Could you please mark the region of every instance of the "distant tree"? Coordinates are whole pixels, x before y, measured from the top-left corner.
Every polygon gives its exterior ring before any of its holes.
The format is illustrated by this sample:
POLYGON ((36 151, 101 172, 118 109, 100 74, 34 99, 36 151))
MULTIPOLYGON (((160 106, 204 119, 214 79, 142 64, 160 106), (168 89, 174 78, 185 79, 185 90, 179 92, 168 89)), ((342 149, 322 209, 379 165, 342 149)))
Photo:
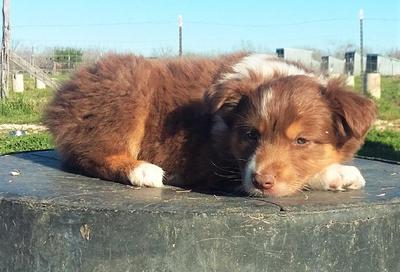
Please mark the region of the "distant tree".
POLYGON ((81 49, 69 48, 55 48, 54 51, 53 60, 57 63, 58 63, 62 70, 63 69, 75 69, 78 64, 82 62, 82 59, 83 53, 81 49))
POLYGON ((385 53, 389 56, 397 59, 400 59, 400 48, 394 48, 392 49, 385 53))
POLYGON ((315 61, 316 60, 320 61, 321 57, 325 55, 327 55, 327 51, 325 50, 323 50, 309 46, 305 46, 301 48, 307 50, 312 51, 312 57, 315 61))
POLYGON ((256 46, 254 44, 251 40, 241 40, 240 48, 239 51, 254 52, 258 51, 256 50, 256 46))
MULTIPOLYGON (((245 52, 260 53, 264 53, 274 55, 275 53, 275 49, 271 49, 267 44, 257 43, 254 42, 250 40, 241 40, 239 45, 235 45, 232 49, 231 51, 240 51, 245 52)), ((223 52, 226 53, 228 52, 223 52)))
POLYGON ((355 44, 349 43, 344 43, 346 44, 339 45, 334 49, 332 51, 331 55, 339 59, 344 59, 344 56, 346 52, 350 51, 354 51, 358 48, 357 47, 355 44))
POLYGON ((99 49, 86 49, 83 51, 82 62, 88 64, 93 63, 97 61, 105 55, 106 55, 113 52, 99 49))
MULTIPOLYGON (((161 47, 152 49, 152 51, 151 56, 157 58, 166 58, 179 55, 178 54, 178 51, 173 49, 173 48, 168 46, 166 47, 161 47)), ((185 55, 185 48, 183 48, 183 52, 185 55)))

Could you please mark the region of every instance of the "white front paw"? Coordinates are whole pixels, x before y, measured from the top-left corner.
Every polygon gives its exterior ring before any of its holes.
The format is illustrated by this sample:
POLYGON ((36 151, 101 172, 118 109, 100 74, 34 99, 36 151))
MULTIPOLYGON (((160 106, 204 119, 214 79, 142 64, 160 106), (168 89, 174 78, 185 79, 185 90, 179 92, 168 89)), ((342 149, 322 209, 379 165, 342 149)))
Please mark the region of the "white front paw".
POLYGON ((356 166, 351 166, 335 164, 330 166, 321 173, 316 176, 312 180, 309 185, 313 189, 318 189, 336 191, 343 191, 349 189, 362 189, 365 185, 365 180, 356 166))
POLYGON ((340 173, 342 180, 342 182, 341 187, 345 189, 360 189, 364 187, 366 183, 366 181, 357 167, 353 166, 340 165, 339 173, 340 173))
POLYGON ((163 181, 164 171, 158 166, 150 163, 144 162, 140 164, 140 165, 133 169, 128 177, 132 185, 138 186, 155 187, 163 187, 163 181))

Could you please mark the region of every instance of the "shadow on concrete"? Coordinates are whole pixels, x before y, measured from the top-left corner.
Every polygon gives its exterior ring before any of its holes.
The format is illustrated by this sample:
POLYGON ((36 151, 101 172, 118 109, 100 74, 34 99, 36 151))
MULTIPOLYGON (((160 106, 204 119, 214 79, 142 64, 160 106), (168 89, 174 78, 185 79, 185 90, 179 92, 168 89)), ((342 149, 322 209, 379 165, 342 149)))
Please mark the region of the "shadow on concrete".
MULTIPOLYGON (((6 154, 6 156, 11 156, 20 159, 28 161, 32 163, 47 167, 55 170, 59 170, 67 173, 74 174, 81 176, 81 177, 96 178, 76 169, 67 166, 63 164, 56 150, 52 149, 48 149, 50 150, 30 151, 15 153, 6 154)), ((183 190, 189 190, 193 192, 214 196, 221 196, 240 197, 247 196, 241 192, 235 190, 233 186, 225 183, 221 183, 215 188, 210 189, 198 188, 175 186, 167 186, 183 190)), ((108 183, 113 184, 117 184, 124 185, 117 182, 110 181, 106 181, 108 183)), ((90 178, 88 181, 92 181, 90 178)))
POLYGON ((5 156, 12 156, 21 159, 30 161, 30 162, 38 164, 55 169, 61 169, 61 161, 56 151, 52 149, 47 149, 47 150, 29 151, 14 153, 5 154, 5 156))
POLYGON ((400 151, 395 150, 393 146, 379 142, 375 141, 366 141, 362 148, 358 153, 358 155, 374 158, 381 158, 385 160, 395 161, 396 162, 400 162, 400 151))

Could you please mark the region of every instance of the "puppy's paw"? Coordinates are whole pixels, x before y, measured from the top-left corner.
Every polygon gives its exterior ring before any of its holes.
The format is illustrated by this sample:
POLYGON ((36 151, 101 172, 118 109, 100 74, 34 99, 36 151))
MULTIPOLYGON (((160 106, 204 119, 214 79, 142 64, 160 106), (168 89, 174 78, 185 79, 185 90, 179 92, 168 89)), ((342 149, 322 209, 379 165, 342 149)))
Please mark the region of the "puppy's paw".
POLYGON ((309 185, 313 189, 327 190, 336 191, 342 191, 350 189, 362 189, 365 185, 365 180, 358 169, 357 167, 335 164, 330 166, 320 174, 313 178, 309 185))
POLYGON ((156 165, 149 163, 145 162, 141 162, 137 167, 132 170, 128 177, 132 185, 136 186, 157 187, 163 187, 163 181, 164 173, 163 169, 156 165))
POLYGON ((347 189, 360 189, 364 187, 366 183, 364 178, 360 172, 359 169, 354 166, 338 165, 341 178, 341 184, 340 188, 347 189))

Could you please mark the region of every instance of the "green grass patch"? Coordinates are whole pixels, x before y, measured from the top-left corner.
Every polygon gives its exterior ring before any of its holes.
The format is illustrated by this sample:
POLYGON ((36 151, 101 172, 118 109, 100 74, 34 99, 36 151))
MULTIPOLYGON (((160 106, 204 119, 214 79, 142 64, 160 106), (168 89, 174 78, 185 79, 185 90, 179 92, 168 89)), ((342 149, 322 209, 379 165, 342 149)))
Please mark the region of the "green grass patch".
POLYGON ((16 152, 29 151, 38 150, 49 149, 54 147, 51 136, 47 131, 42 133, 34 133, 16 137, 4 134, 0 136, 0 154, 4 154, 16 152))
MULTIPOLYGON (((400 119, 400 76, 381 76, 381 99, 375 101, 379 109, 378 116, 379 119, 387 120, 391 120, 400 119)), ((360 76, 355 76, 355 85, 354 87, 356 91, 361 92, 361 80, 360 76)))
POLYGON ((70 80, 71 74, 69 73, 60 73, 52 77, 52 79, 60 83, 62 83, 68 80, 69 78, 70 80))
POLYGON ((9 123, 14 123, 18 124, 27 123, 40 123, 44 109, 52 97, 54 92, 49 89, 37 90, 39 89, 33 89, 31 90, 27 90, 23 93, 17 93, 11 92, 8 98, 4 100, 0 101, 0 124, 9 123))
POLYGON ((389 120, 400 119, 400 76, 394 77, 389 77, 385 76, 387 77, 383 77, 381 82, 382 86, 381 99, 377 103, 379 110, 379 115, 378 115, 380 119, 389 120))
MULTIPOLYGON (((49 88, 43 89, 35 89, 35 79, 26 74, 24 76, 24 83, 25 91, 22 93, 15 93, 11 90, 8 98, 0 102, 0 124, 8 123, 25 124, 36 124, 40 122, 45 108, 48 103, 52 98, 55 91, 49 88)), ((69 78, 71 74, 58 74, 52 78, 61 83, 69 78)))
POLYGON ((380 158, 389 160, 400 161, 400 132, 391 130, 371 130, 367 136, 366 141, 364 145, 358 154, 364 156, 380 158))

